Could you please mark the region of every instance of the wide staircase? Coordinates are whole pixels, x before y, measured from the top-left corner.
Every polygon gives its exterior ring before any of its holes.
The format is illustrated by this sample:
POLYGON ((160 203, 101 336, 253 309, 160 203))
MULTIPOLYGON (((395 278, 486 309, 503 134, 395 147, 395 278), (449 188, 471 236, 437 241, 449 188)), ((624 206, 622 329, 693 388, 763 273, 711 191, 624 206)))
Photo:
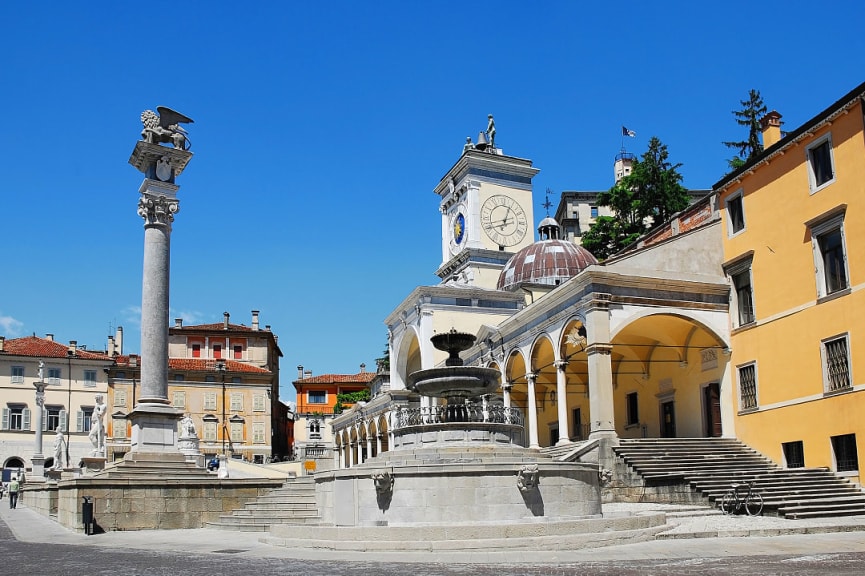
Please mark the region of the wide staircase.
POLYGON ((289 479, 282 487, 245 504, 243 508, 234 510, 229 514, 220 516, 218 521, 206 523, 208 528, 243 531, 268 531, 271 525, 280 524, 294 524, 317 525, 320 519, 315 497, 315 484, 313 478, 309 476, 289 479))
POLYGON ((684 484, 716 505, 732 485, 754 481, 753 489, 764 498, 764 514, 773 514, 792 519, 837 516, 865 515, 865 493, 852 483, 823 468, 782 468, 736 439, 710 438, 679 438, 675 439, 622 439, 614 450, 617 457, 642 479, 647 487, 674 484, 684 484))

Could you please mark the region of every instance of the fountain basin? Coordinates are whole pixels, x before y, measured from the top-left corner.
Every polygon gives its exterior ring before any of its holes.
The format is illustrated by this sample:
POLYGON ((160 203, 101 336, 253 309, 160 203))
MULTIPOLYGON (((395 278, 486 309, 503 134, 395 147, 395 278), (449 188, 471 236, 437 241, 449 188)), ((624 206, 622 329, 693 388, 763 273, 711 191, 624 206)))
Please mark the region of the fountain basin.
POLYGON ((495 392, 498 387, 500 374, 497 369, 472 366, 462 366, 460 367, 441 367, 422 370, 410 374, 407 380, 407 388, 425 396, 448 398, 461 398, 468 399, 495 392))

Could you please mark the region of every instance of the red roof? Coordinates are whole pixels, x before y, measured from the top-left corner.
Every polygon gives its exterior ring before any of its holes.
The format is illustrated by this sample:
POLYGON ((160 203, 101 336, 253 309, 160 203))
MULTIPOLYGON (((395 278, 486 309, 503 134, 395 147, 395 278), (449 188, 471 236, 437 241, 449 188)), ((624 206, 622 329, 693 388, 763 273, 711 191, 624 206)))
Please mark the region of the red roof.
MULTIPOLYGON (((24 338, 9 339, 5 341, 4 348, 5 353, 15 355, 48 358, 67 358, 69 347, 64 344, 51 340, 34 336, 22 337, 24 338)), ((90 352, 78 347, 73 358, 112 361, 111 357, 103 353, 90 352)))
POLYGON ((376 372, 362 372, 353 375, 343 374, 327 374, 296 380, 293 384, 334 384, 338 383, 343 384, 367 384, 375 378, 376 372))
MULTIPOLYGON (((218 323, 204 324, 197 325, 183 326, 179 328, 172 326, 170 330, 208 331, 254 331, 251 327, 240 324, 235 324, 229 323, 227 330, 223 322, 218 323)), ((262 332, 268 332, 266 331, 258 330, 262 332)))
MULTIPOLYGON (((213 359, 195 358, 169 358, 169 368, 174 370, 191 371, 215 371, 218 360, 213 359)), ((224 359, 227 372, 235 373, 240 372, 246 373, 267 374, 271 373, 269 370, 246 363, 228 359, 224 359)), ((118 366, 129 366, 129 355, 121 355, 116 357, 116 362, 118 366)), ((142 364, 139 356, 138 363, 138 368, 142 364)))

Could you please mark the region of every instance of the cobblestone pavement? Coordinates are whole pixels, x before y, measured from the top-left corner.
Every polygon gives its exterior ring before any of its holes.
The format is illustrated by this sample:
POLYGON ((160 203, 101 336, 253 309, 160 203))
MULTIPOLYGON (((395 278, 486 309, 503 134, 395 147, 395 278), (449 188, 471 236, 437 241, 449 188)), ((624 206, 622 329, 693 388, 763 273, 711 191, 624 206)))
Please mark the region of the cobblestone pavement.
POLYGON ((199 530, 126 532, 87 536, 68 531, 25 507, 12 511, 0 508, 0 554, 9 570, 16 574, 110 576, 203 576, 252 574, 256 576, 377 574, 381 576, 402 575, 556 576, 575 575, 662 575, 721 574, 728 576, 833 574, 844 576, 865 573, 865 533, 857 531, 822 534, 798 534, 765 538, 753 537, 677 539, 578 551, 539 554, 525 553, 501 557, 490 563, 480 562, 447 564, 453 558, 446 554, 404 556, 390 562, 384 555, 349 554, 339 561, 316 559, 316 551, 306 551, 307 558, 297 551, 262 545, 253 535, 199 530))

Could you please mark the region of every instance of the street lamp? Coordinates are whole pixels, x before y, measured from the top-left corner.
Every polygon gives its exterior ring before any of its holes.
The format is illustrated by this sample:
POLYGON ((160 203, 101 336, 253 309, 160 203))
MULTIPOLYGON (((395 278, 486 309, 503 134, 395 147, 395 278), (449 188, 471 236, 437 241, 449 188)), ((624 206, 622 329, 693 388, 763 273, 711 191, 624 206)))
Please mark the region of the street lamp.
POLYGON ((226 399, 225 394, 226 391, 225 386, 225 381, 226 363, 222 360, 218 360, 216 364, 216 370, 221 374, 222 390, 222 429, 223 427, 222 436, 222 454, 225 459, 225 445, 227 429, 226 424, 226 407, 225 403, 226 399))

